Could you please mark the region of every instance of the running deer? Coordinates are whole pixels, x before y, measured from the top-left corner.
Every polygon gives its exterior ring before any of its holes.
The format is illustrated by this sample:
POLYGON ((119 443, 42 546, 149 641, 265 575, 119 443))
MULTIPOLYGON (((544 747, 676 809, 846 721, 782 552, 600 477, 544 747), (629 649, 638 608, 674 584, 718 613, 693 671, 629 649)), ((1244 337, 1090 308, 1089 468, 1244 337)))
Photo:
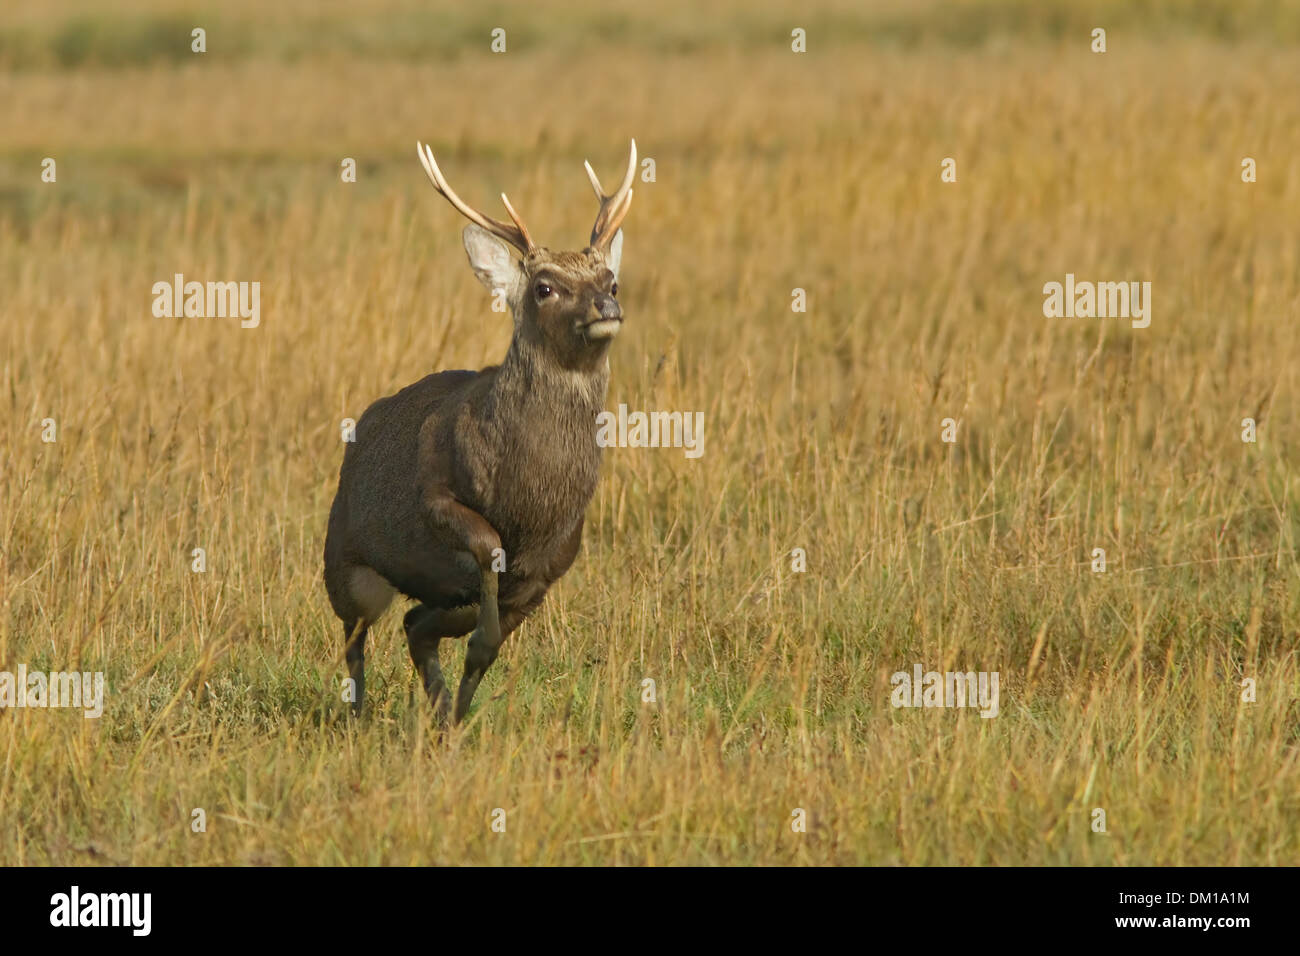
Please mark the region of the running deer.
POLYGON ((368 628, 378 620, 398 592, 418 602, 403 617, 410 655, 441 724, 447 721, 450 702, 437 654, 441 639, 470 635, 453 718, 464 720, 476 690, 503 643, 572 564, 579 549, 585 511, 597 484, 601 452, 596 440, 596 415, 603 410, 609 375, 608 350, 624 319, 616 295, 622 245, 620 226, 630 207, 637 154, 632 140, 626 173, 619 187, 607 195, 589 163, 584 165, 600 204, 588 247, 577 253, 538 247, 504 193, 500 196, 513 224, 493 219, 470 207, 451 189, 428 146, 417 143, 419 158, 436 191, 469 220, 462 237, 473 273, 495 295, 504 294, 514 321, 513 337, 502 363, 478 371, 450 370, 432 374, 369 407, 356 424, 354 440, 347 445, 330 514, 324 552, 324 575, 330 603, 343 624, 346 660, 354 688, 353 712, 360 712, 364 696, 364 648, 368 628))

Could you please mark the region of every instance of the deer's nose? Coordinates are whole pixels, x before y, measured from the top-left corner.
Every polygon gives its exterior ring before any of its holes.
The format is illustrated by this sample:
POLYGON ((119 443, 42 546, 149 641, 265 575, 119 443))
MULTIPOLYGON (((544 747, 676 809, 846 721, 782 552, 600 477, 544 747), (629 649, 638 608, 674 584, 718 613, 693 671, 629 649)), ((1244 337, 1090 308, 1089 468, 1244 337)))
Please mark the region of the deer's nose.
POLYGON ((598 313, 601 320, 622 320, 621 305, 611 296, 604 293, 598 293, 593 300, 594 310, 598 313))

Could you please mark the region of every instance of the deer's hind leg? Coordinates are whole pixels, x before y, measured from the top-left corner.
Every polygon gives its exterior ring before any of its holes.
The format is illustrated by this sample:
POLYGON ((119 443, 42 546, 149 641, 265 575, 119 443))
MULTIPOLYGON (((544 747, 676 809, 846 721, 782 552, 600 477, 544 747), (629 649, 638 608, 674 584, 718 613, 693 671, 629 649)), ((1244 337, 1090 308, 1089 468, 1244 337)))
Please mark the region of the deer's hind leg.
POLYGON ((390 584, 370 568, 358 564, 334 569, 327 565, 326 578, 332 603, 343 624, 346 662, 353 692, 351 707, 353 715, 361 714, 365 693, 364 661, 366 636, 369 627, 382 616, 395 592, 390 584))
POLYGON ((343 626, 345 645, 345 655, 349 677, 352 682, 353 698, 351 702, 351 712, 353 716, 360 716, 365 693, 364 652, 368 626, 365 618, 356 618, 350 621, 344 620, 343 626))
POLYGON ((403 622, 411 658, 440 724, 446 725, 450 708, 450 697, 442 673, 438 652, 440 641, 446 637, 460 637, 474 629, 480 609, 475 605, 446 609, 420 604, 408 610, 403 622))

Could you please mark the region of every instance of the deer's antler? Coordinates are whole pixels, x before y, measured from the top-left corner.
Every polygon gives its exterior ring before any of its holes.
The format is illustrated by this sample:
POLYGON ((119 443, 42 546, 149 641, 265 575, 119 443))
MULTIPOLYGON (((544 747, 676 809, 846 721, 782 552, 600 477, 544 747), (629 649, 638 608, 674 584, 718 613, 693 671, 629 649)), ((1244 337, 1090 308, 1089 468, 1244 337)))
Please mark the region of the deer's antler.
POLYGON ((591 246, 601 249, 606 248, 619 228, 630 207, 632 196, 631 187, 636 170, 637 154, 634 138, 631 142, 628 166, 624 179, 614 193, 605 195, 598 178, 588 161, 584 164, 588 177, 600 203, 600 207, 591 234, 591 246))
POLYGON ((505 194, 500 195, 514 226, 484 215, 472 208, 455 193, 445 179, 429 147, 417 141, 417 151, 422 164, 434 187, 454 208, 471 221, 514 246, 525 255, 537 248, 522 220, 513 208, 505 194))

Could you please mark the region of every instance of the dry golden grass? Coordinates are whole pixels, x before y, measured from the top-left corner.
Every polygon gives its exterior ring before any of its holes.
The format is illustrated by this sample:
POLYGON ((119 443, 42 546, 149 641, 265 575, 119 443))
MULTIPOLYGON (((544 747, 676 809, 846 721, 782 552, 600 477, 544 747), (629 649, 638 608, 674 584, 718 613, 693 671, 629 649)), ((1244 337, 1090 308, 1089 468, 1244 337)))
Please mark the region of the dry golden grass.
MULTIPOLYGON (((38 42, 0 78, 0 462, 0 669, 104 670, 109 693, 102 719, 40 709, 0 712, 0 863, 503 863, 1295 864, 1300 843, 1295 457, 1300 260, 1300 55, 1259 31, 1113 29, 1103 57, 1045 14, 987 37, 929 36, 933 5, 880 7, 888 23, 920 22, 921 41, 878 44, 847 3, 807 16, 843 29, 796 57, 780 9, 727 4, 705 23, 685 3, 550 20, 530 12, 506 56, 478 44, 428 62, 393 17, 412 8, 235 3, 221 9, 239 46, 134 65, 93 51, 68 66, 38 42), (579 246, 594 211, 580 161, 612 174, 631 134, 658 166, 629 215, 621 297, 630 319, 613 350, 609 407, 704 411, 704 455, 612 448, 588 521, 583 555, 489 672, 468 727, 439 742, 413 686, 398 612, 371 631, 371 717, 350 727, 339 698, 341 635, 320 583, 324 525, 340 462, 339 421, 433 369, 485 365, 502 356, 510 333, 464 265, 459 220, 428 188, 412 145, 428 138, 463 196, 482 203, 505 187, 544 244, 579 246), (1001 672, 1001 716, 890 707, 890 674, 914 665, 1001 672), (1041 286, 1066 274, 1153 283, 1153 322, 1043 318, 1041 286), (153 318, 151 285, 173 275, 262 282, 262 322, 153 318), (341 157, 358 158, 360 183, 339 182, 341 157), (58 159, 58 185, 39 183, 41 157, 58 159), (1241 443, 1241 418, 1260 419, 1259 443, 1241 443), (958 183, 939 183, 942 157, 958 158, 958 183), (1258 159, 1259 183, 1240 182, 1241 157, 1258 159), (945 417, 961 423, 956 446, 938 440, 945 417), (808 290, 808 314, 791 314, 791 288, 808 290), (210 570, 190 573, 190 549, 202 546, 210 570), (657 681, 658 705, 640 703, 644 677, 657 681), (790 830, 794 807, 811 814, 806 835, 790 830), (1092 548, 1107 549, 1108 571, 1090 572, 1092 548), (1257 680, 1258 701, 1241 703, 1241 678, 1257 680), (808 572, 789 571, 794 547, 807 549, 808 572), (45 417, 58 420, 58 443, 40 441, 45 417), (1107 834, 1089 829, 1095 807, 1107 810, 1107 834), (190 832, 194 807, 209 814, 206 833, 190 832), (507 811, 506 834, 490 831, 493 808, 507 811), (296 15, 321 25, 319 49, 296 15)), ((24 37, 54 37, 92 5, 49 3, 13 21, 24 37)), ((132 15, 188 18, 187 4, 136 1, 132 15)), ((449 677, 458 674, 461 643, 446 642, 449 677)), ((983 5, 1012 24, 1019 3, 983 5)), ((478 30, 446 14, 452 38, 478 30)))

